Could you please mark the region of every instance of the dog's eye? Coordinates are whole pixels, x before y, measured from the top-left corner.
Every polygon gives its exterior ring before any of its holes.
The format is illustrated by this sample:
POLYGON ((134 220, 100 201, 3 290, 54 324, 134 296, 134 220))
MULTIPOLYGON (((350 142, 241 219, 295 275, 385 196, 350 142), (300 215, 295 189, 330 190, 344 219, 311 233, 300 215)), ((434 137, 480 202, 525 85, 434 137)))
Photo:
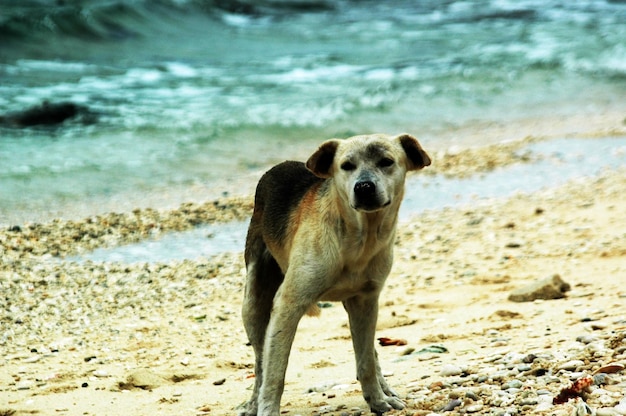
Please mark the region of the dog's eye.
POLYGON ((382 168, 387 167, 388 167, 394 164, 394 160, 393 160, 389 158, 383 158, 378 162, 378 166, 382 168))
POLYGON ((356 169, 356 166, 352 163, 348 161, 341 163, 341 169, 347 171, 351 171, 356 169))

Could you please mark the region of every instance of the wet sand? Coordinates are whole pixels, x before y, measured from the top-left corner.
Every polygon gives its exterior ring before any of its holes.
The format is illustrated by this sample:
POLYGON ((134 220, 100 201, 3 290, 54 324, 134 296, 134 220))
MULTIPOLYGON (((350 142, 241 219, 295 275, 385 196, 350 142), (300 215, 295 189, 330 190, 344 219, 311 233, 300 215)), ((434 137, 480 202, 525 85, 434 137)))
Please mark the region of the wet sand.
MULTIPOLYGON (((594 178, 579 179, 556 189, 479 202, 471 206, 425 212, 399 224, 395 265, 382 296, 377 336, 405 340, 407 345, 378 347, 381 363, 390 383, 407 403, 407 409, 388 413, 402 415, 456 414, 514 414, 569 415, 575 410, 585 413, 584 402, 599 415, 626 414, 626 226, 626 171, 622 168, 594 178), (564 298, 519 303, 507 300, 512 290, 557 273, 571 288, 564 298), (552 404, 561 391, 586 376, 594 377, 588 391, 562 404, 552 404)), ((236 414, 235 408, 248 399, 254 375, 252 350, 247 344, 239 313, 244 279, 242 253, 228 253, 198 261, 176 261, 160 264, 74 263, 62 257, 105 246, 124 244, 168 231, 188 229, 202 223, 246 218, 251 208, 251 194, 213 201, 189 203, 173 210, 140 209, 38 223, 25 222, 0 230, 1 265, 0 414, 118 415, 236 414)), ((354 361, 345 312, 337 303, 324 308, 320 318, 303 318, 292 351, 282 409, 289 415, 331 414, 340 415, 368 414, 354 375, 354 361)), ((433 172, 457 176, 479 173, 507 163, 527 163, 517 152, 519 142, 472 149, 436 152, 433 172)))

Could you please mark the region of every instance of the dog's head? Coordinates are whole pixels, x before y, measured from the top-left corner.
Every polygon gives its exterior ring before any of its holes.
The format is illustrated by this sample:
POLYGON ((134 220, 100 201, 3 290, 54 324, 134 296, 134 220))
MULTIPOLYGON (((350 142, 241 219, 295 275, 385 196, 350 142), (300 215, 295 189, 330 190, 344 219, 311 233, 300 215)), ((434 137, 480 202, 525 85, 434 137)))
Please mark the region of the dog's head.
POLYGON ((406 172, 412 170, 418 170, 431 164, 431 160, 415 138, 407 134, 392 136, 377 134, 356 136, 343 140, 334 139, 324 142, 306 163, 307 168, 318 177, 334 179, 337 189, 352 208, 365 212, 373 212, 382 209, 402 197, 406 172))

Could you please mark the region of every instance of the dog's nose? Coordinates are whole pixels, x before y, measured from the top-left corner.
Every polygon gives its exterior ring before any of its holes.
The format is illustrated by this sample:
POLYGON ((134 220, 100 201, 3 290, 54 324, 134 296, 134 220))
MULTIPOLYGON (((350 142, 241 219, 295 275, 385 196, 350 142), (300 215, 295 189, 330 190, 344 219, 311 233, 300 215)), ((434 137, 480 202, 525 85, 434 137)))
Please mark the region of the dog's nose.
POLYGON ((356 196, 359 197, 370 197, 375 194, 376 188, 374 183, 370 181, 360 181, 362 182, 357 182, 354 187, 354 191, 356 196))

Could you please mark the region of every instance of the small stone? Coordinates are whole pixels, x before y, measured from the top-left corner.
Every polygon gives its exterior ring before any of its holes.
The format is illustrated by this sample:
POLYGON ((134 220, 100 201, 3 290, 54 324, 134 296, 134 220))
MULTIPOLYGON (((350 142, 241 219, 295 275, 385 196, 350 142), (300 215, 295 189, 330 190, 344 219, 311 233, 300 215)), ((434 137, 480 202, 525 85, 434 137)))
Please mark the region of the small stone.
POLYGON ((468 390, 465 392, 465 396, 470 399, 476 401, 480 400, 479 399, 478 395, 473 391, 472 390, 468 390))
POLYGON ((607 328, 608 326, 609 325, 604 322, 596 321, 598 322, 594 322, 589 325, 591 329, 595 331, 598 330, 602 330, 607 328))
POLYGON ((537 355, 530 353, 522 358, 522 362, 525 363, 530 364, 532 363, 538 358, 537 355))
POLYGON ((556 274, 551 277, 539 280, 531 284, 515 290, 509 295, 509 300, 515 302, 529 302, 540 299, 545 300, 565 298, 565 293, 571 289, 570 285, 562 280, 558 274, 556 274))
POLYGON ((520 389, 523 385, 523 384, 520 380, 514 379, 504 384, 502 388, 504 389, 502 390, 515 389, 520 389))
POLYGON ((583 366, 584 362, 581 360, 571 360, 566 362, 559 365, 558 368, 559 370, 574 371, 579 367, 583 366))
POLYGON ((480 402, 473 404, 466 407, 465 410, 468 413, 475 413, 481 411, 483 408, 483 404, 480 402))
POLYGON ((448 412, 454 410, 454 409, 462 404, 462 401, 458 399, 452 399, 444 406, 442 410, 446 412, 448 412))
POLYGON ((607 375, 603 373, 600 373, 593 375, 594 385, 600 386, 606 384, 607 380, 607 375))
POLYGON ((129 375, 125 384, 122 382, 120 387, 125 387, 130 386, 147 390, 153 389, 165 384, 166 380, 162 377, 153 373, 146 369, 140 369, 129 375))
POLYGON ((625 396, 614 408, 614 410, 620 415, 626 415, 626 398, 625 396))
POLYGON ((577 416, 583 416, 590 415, 593 413, 591 408, 583 401, 579 401, 576 405, 576 409, 575 414, 577 416))
POLYGON ((616 416, 619 414, 612 408, 598 408, 596 411, 596 416, 616 416))
POLYGON ((41 358, 42 357, 38 355, 34 355, 34 356, 29 357, 22 360, 22 362, 27 363, 33 363, 38 362, 41 358))
POLYGON ((415 350, 415 348, 411 347, 405 347, 400 353, 401 356, 406 356, 412 354, 415 350))
POLYGON ((108 377, 109 375, 107 371, 105 370, 95 370, 93 373, 94 376, 97 377, 101 378, 108 377))
POLYGON ((213 382, 213 385, 220 386, 218 385, 223 385, 226 381, 226 379, 224 378, 217 380, 213 382))
POLYGON ((34 386, 34 382, 30 381, 24 381, 19 383, 18 383, 16 387, 17 387, 17 390, 29 390, 34 386))
POLYGON ((585 344, 589 344, 595 341, 597 341, 597 337, 596 337, 592 335, 581 335, 576 338, 576 341, 585 344))
POLYGON ((441 369, 440 374, 443 376, 454 376, 461 375, 463 372, 461 368, 457 366, 450 364, 445 364, 441 369))

